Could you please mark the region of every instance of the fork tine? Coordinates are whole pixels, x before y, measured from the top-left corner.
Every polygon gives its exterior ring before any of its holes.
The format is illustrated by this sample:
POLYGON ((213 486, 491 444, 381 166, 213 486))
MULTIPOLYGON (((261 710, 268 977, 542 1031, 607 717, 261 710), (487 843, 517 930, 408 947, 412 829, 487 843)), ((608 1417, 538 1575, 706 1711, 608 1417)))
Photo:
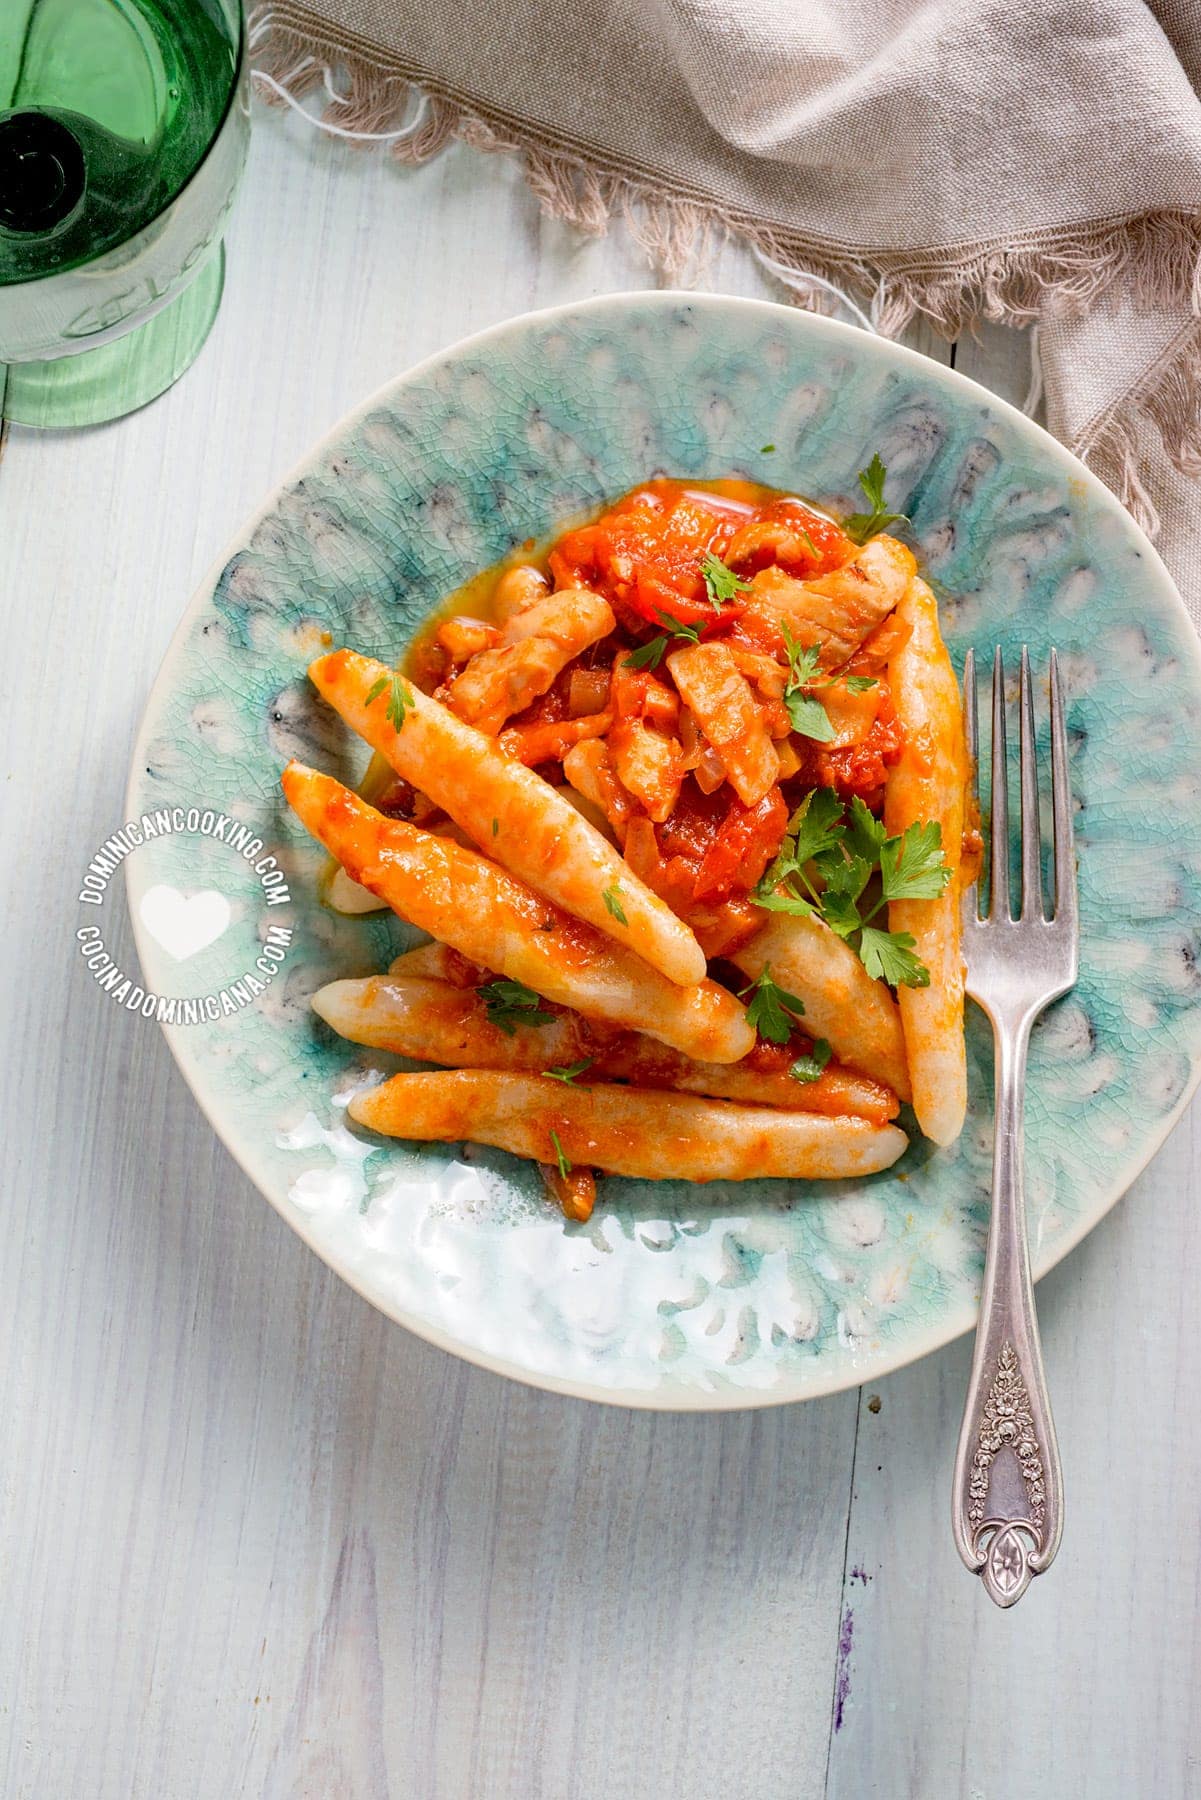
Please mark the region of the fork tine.
POLYGON ((989 917, 995 919, 1010 916, 1010 896, 1008 827, 1007 754, 1004 678, 1004 668, 1001 647, 997 646, 994 657, 992 700, 992 750, 990 839, 991 843, 989 917))
MULTIPOLYGON (((969 809, 973 815, 969 822, 974 825, 979 815, 978 726, 977 689, 974 650, 970 647, 965 654, 963 673, 963 717, 968 766, 968 776, 966 798, 969 809)), ((978 881, 973 881, 964 891, 962 904, 965 918, 970 919, 978 916, 978 881)))
POLYGON ((1077 923, 1077 893, 1074 842, 1073 806, 1069 777, 1065 722, 1057 653, 1053 647, 1050 654, 1050 696, 1052 759, 1052 788, 1055 889, 1053 917, 1074 930, 1077 923))
POLYGON ((1027 645, 1023 645, 1021 653, 1020 678, 1020 782, 1021 804, 1021 865, 1022 881, 1020 918, 1042 918, 1041 834, 1030 665, 1027 645))

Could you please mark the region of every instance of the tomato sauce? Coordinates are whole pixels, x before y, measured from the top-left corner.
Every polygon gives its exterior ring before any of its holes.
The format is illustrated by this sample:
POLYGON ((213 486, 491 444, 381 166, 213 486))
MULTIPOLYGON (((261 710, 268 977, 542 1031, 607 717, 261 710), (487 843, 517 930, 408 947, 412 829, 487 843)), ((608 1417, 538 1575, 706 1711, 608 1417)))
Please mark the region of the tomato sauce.
MULTIPOLYGON (((695 640, 718 641, 733 631, 737 649, 748 584, 759 571, 774 566, 803 581, 845 565, 857 549, 839 525, 798 497, 744 481, 687 482, 656 477, 630 492, 592 519, 570 526, 546 546, 527 544, 452 596, 410 652, 408 671, 421 688, 443 695, 478 627, 468 622, 506 617, 491 605, 501 580, 516 567, 542 572, 551 589, 585 587, 608 600, 617 630, 576 657, 530 705, 509 717, 498 741, 556 785, 564 781, 562 763, 580 741, 607 740, 611 725, 633 717, 659 738, 686 746, 695 732, 662 665, 676 627, 695 640), (725 570, 710 571, 716 592, 706 580, 705 559, 717 557, 725 570)), ((717 952, 749 934, 759 916, 746 899, 778 853, 790 814, 813 786, 832 786, 845 801, 858 794, 873 810, 881 806, 886 775, 902 748, 896 716, 882 675, 876 718, 861 741, 839 749, 793 733, 778 784, 754 806, 743 806, 727 779, 688 760, 675 803, 664 822, 655 825, 603 757, 595 775, 595 789, 632 866, 717 952)), ((755 694, 767 733, 781 745, 789 722, 777 695, 755 694)))
POLYGON ((839 750, 810 740, 796 739, 802 764, 791 783, 801 795, 818 786, 833 788, 846 803, 857 795, 874 811, 880 810, 888 769, 898 760, 902 745, 900 726, 890 696, 885 693, 871 729, 860 743, 839 750))
MULTIPOLYGON (((594 523, 564 534, 550 553, 549 566, 559 586, 582 585, 603 593, 624 623, 660 625, 664 614, 709 636, 734 622, 743 609, 736 596, 726 601, 719 618, 712 604, 701 567, 706 554, 730 561, 741 573, 740 537, 746 548, 745 565, 750 573, 779 558, 757 527, 771 526, 792 560, 788 571, 806 577, 840 566, 853 546, 839 527, 794 498, 774 495, 764 503, 669 480, 656 480, 626 496, 594 523)), ((758 499, 765 490, 750 490, 758 499)))

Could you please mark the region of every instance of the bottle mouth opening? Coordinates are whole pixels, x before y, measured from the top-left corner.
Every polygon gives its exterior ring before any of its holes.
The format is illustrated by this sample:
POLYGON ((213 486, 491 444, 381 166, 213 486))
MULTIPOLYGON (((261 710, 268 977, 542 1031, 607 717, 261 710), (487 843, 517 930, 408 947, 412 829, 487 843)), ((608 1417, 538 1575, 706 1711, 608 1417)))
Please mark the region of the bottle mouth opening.
POLYGON ((86 166, 82 146, 72 131, 59 120, 40 112, 21 112, 0 120, 0 229, 23 234, 44 233, 57 227, 77 209, 86 189, 86 166))

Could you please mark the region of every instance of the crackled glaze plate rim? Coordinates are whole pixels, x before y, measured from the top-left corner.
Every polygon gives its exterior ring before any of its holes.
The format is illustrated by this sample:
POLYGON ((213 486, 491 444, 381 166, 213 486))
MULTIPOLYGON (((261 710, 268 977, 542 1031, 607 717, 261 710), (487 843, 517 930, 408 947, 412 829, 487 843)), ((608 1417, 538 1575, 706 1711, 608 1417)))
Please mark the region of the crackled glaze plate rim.
MULTIPOLYGON (((480 1349, 375 1293, 288 1203, 255 1166, 255 1139, 240 1132, 212 1101, 201 1075, 189 1066, 186 1029, 163 1023, 162 1029, 184 1079, 216 1135, 245 1174, 304 1243, 364 1300, 423 1340, 478 1367, 553 1393, 631 1409, 670 1412, 736 1411, 820 1398, 879 1379, 945 1346, 975 1326, 976 1304, 953 1306, 934 1324, 863 1358, 856 1366, 831 1368, 830 1376, 764 1391, 674 1387, 666 1391, 606 1389, 555 1375, 480 1349)), ((854 355, 865 334, 861 328, 764 299, 682 290, 634 290, 591 297, 517 315, 461 339, 421 360, 384 384, 334 424, 276 484, 195 587, 167 647, 144 706, 134 744, 126 790, 126 814, 136 809, 137 772, 144 765, 154 717, 187 643, 195 614, 211 600, 222 572, 307 471, 395 393, 438 368, 511 333, 592 312, 651 305, 775 316, 854 355)), ((1061 443, 1016 407, 964 374, 877 334, 872 338, 873 354, 995 412, 1036 444, 1041 453, 1121 520, 1145 559, 1146 570, 1183 622, 1192 674, 1201 696, 1201 644, 1176 586, 1154 546, 1102 481, 1061 443)), ((1039 1281, 1101 1221, 1150 1163, 1182 1116, 1201 1082, 1201 1057, 1192 1056, 1188 1078, 1173 1107, 1106 1185, 1098 1186, 1094 1203, 1034 1256, 1034 1278, 1039 1281)), ((128 908, 139 961, 146 971, 148 935, 135 905, 128 908)), ((127 895, 137 871, 125 864, 127 895)))

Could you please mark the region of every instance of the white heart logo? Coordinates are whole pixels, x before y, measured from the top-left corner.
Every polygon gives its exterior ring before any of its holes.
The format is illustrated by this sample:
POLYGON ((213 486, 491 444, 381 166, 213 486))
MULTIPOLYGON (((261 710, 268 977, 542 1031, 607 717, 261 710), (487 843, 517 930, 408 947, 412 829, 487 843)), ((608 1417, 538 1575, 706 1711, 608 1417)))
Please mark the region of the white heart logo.
POLYGON ((231 906, 224 896, 212 889, 186 895, 171 885, 160 884, 152 887, 142 897, 139 907, 141 920, 158 945, 179 963, 187 960, 216 941, 226 931, 231 919, 231 906))

